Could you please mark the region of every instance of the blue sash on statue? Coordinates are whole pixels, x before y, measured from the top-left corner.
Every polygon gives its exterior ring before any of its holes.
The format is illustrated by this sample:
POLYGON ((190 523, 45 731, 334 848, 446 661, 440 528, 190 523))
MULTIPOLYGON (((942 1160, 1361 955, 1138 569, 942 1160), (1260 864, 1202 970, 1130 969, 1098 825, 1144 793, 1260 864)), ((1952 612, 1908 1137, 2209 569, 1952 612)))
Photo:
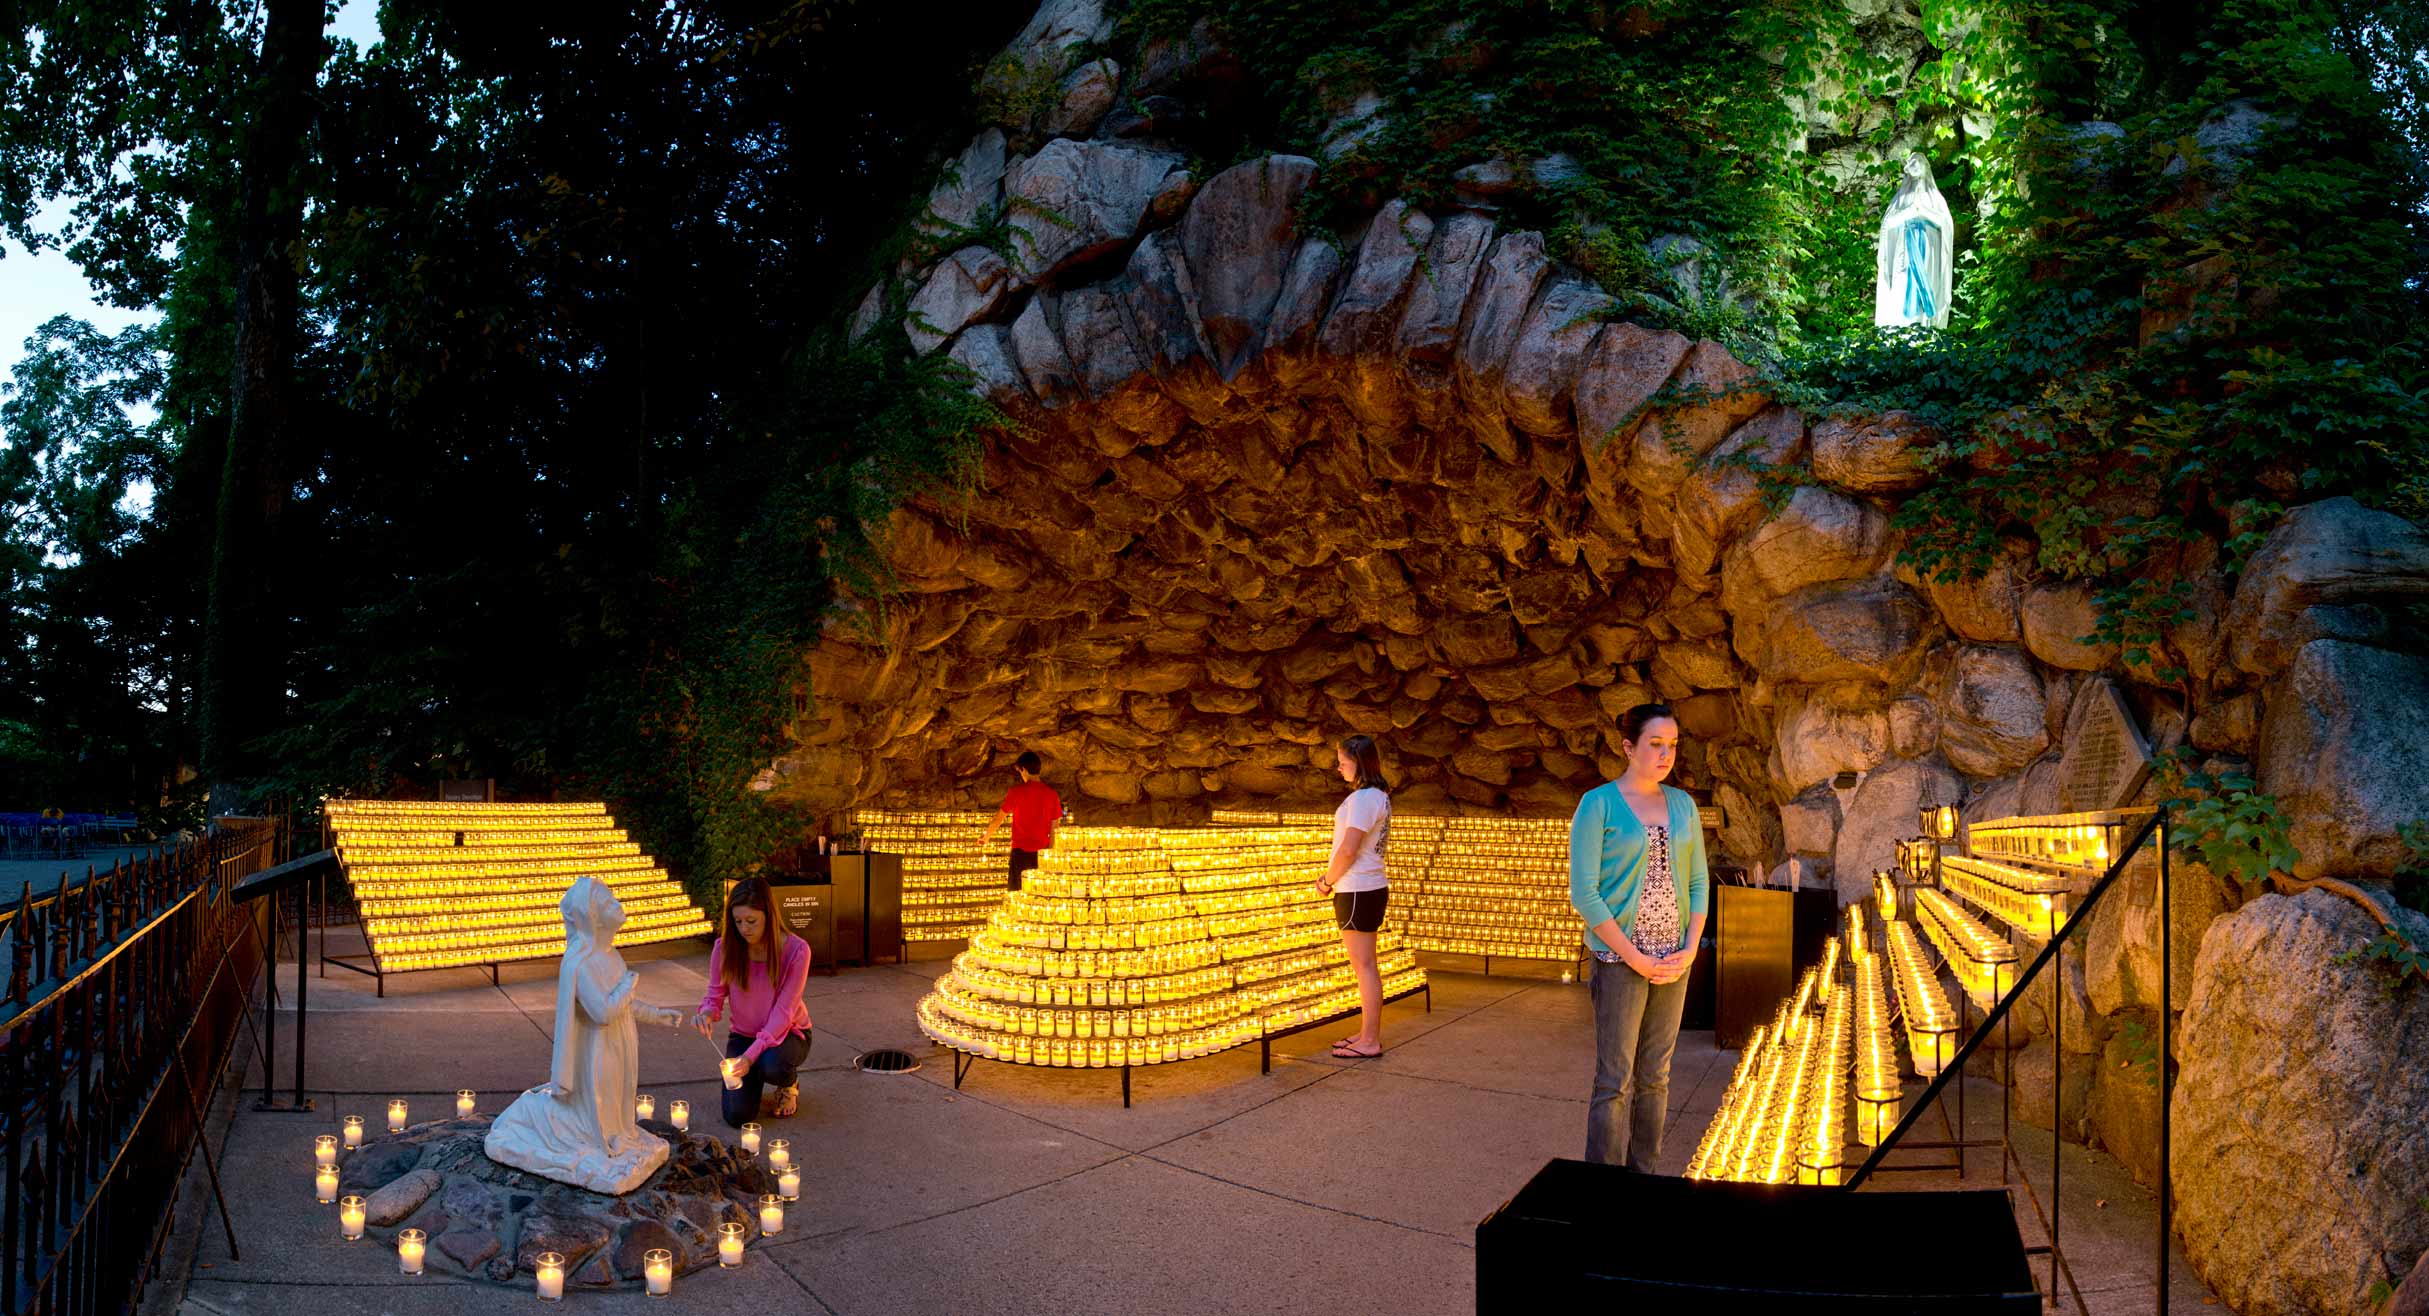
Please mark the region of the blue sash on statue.
POLYGON ((1906 276, 1902 314, 1909 322, 1930 323, 1937 317, 1927 272, 1929 236, 1933 227, 1927 220, 1918 217, 1909 219, 1902 228, 1906 259, 1906 276))

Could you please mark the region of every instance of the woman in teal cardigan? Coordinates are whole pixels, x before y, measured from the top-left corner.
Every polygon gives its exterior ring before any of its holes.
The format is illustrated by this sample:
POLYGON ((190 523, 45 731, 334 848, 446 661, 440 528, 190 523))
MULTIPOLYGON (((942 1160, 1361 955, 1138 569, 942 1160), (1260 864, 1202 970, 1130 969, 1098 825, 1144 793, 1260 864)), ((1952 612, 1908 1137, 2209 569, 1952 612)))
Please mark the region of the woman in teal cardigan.
POLYGON ((1678 723, 1666 704, 1634 706, 1621 719, 1628 767, 1620 778, 1585 793, 1573 818, 1569 853, 1571 898, 1585 925, 1585 947, 1595 961, 1591 971, 1597 1045, 1595 1078, 1589 1109, 1586 1160, 1653 1173, 1664 1132, 1669 1068, 1683 1012, 1686 977, 1705 925, 1709 882, 1699 812, 1686 792, 1661 784, 1676 762, 1678 723))

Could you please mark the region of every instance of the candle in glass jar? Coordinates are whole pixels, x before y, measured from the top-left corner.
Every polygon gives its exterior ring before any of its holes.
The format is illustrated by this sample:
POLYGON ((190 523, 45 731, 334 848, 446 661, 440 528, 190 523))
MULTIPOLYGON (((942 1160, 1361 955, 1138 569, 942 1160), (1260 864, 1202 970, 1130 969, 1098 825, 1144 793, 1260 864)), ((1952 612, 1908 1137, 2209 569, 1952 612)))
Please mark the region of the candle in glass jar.
POLYGON ((397 1241, 400 1272, 406 1275, 419 1275, 423 1274, 426 1249, 426 1234, 423 1230, 408 1228, 397 1234, 397 1241))
POLYGON ((315 1162, 317 1166, 327 1167, 335 1165, 339 1154, 339 1138, 335 1135, 318 1135, 315 1139, 315 1162))
POLYGON ((347 1195, 339 1200, 342 1237, 347 1240, 358 1240, 363 1236, 365 1224, 365 1199, 358 1195, 347 1195))
POLYGON ((476 1094, 471 1090, 459 1090, 456 1095, 456 1113, 459 1118, 467 1117, 473 1114, 476 1108, 476 1094))
POLYGON ((743 1263, 744 1241, 744 1226, 738 1222, 726 1222, 719 1226, 719 1265, 725 1268, 739 1267, 743 1263))
POLYGON ((797 1168, 787 1168, 778 1176, 779 1194, 785 1201, 797 1201, 799 1196, 800 1175, 797 1168))
POLYGON ((756 1153, 761 1149, 761 1126, 754 1122, 747 1122, 741 1125, 739 1145, 745 1151, 756 1153))
POLYGON ((789 1141, 784 1139, 773 1139, 766 1144, 766 1162, 773 1169, 780 1171, 790 1166, 789 1141))
POLYGON ((740 1089, 744 1063, 738 1059, 729 1058, 721 1062, 720 1069, 721 1079, 726 1090, 736 1090, 740 1089))
POLYGON ((336 1201, 339 1185, 339 1171, 335 1165, 316 1165, 315 1180, 316 1198, 319 1203, 326 1204, 336 1201))
POLYGON ((402 1098, 390 1101, 388 1108, 388 1127, 390 1132, 402 1132, 407 1125, 408 1105, 402 1098))
POLYGON ((654 1096, 649 1094, 642 1094, 636 1099, 635 1109, 637 1118, 645 1120, 654 1118, 656 1106, 654 1096))
POLYGON ((564 1275, 564 1258, 560 1253, 544 1252, 535 1257, 535 1276, 537 1295, 541 1300, 558 1301, 563 1297, 564 1275))
POLYGON ((685 1100, 675 1100, 670 1103, 669 1119, 673 1127, 680 1131, 688 1130, 690 1114, 690 1103, 685 1100))
POLYGON ((662 1297, 670 1295, 673 1276, 672 1252, 666 1249, 650 1249, 644 1253, 645 1281, 647 1296, 662 1297))
POLYGON ((342 1123, 343 1145, 348 1150, 359 1148, 362 1144, 364 1125, 363 1117, 356 1115, 344 1116, 342 1123))
POLYGON ((760 1229, 763 1236, 772 1236, 781 1232, 783 1227, 783 1208, 782 1199, 773 1193, 761 1197, 760 1212, 760 1229))

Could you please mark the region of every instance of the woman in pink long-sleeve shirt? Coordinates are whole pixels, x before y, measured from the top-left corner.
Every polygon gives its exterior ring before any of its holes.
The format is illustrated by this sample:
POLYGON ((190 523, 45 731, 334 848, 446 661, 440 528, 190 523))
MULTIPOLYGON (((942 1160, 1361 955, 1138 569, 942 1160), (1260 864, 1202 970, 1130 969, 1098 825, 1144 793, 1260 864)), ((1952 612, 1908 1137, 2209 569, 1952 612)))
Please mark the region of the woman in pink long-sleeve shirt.
POLYGON ((813 954, 808 943, 788 930, 765 882, 757 878, 740 881, 728 895, 722 933, 711 950, 710 983, 692 1023, 706 1036, 730 1004, 733 1018, 725 1044, 726 1057, 744 1062, 741 1087, 723 1091, 723 1117, 734 1128, 758 1117, 764 1088, 778 1089, 769 1117, 786 1118, 797 1112, 797 1074, 812 1048, 812 1021, 802 994, 813 954))

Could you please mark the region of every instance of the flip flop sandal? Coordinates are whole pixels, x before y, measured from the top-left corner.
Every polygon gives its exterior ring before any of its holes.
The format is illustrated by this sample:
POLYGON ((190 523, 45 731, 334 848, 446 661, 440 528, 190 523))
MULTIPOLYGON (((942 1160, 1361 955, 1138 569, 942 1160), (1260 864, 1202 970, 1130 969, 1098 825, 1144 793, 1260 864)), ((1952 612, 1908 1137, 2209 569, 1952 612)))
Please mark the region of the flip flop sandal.
POLYGON ((797 1114, 799 1094, 797 1085, 780 1090, 770 1118, 789 1118, 797 1114))
POLYGON ((1357 1060, 1368 1060, 1380 1058, 1384 1054, 1383 1050, 1379 1049, 1373 1052, 1361 1052, 1346 1046, 1336 1046, 1331 1053, 1334 1058, 1357 1060))

